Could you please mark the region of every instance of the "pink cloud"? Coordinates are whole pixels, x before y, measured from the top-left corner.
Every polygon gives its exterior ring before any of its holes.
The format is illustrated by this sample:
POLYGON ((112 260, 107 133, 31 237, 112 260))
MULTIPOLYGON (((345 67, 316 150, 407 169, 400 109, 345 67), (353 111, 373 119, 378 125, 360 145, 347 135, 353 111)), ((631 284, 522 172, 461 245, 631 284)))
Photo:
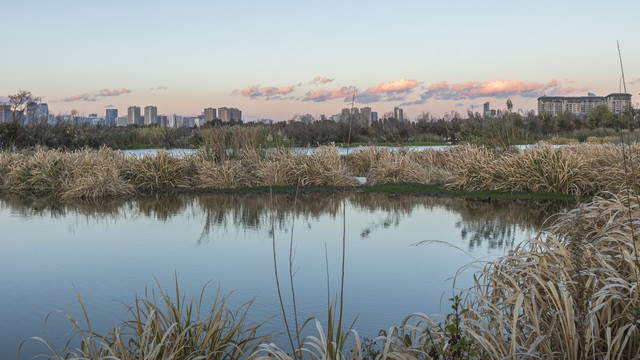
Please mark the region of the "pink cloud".
POLYGON ((346 87, 341 87, 343 88, 332 90, 326 90, 320 89, 308 92, 302 100, 303 101, 323 102, 327 100, 341 98, 346 98, 350 97, 353 93, 353 89, 346 87))
MULTIPOLYGON (((420 94, 420 99, 413 101, 403 103, 402 106, 424 104, 428 99, 451 100, 458 100, 488 97, 493 97, 502 98, 515 96, 530 97, 538 97, 546 95, 566 95, 591 90, 588 88, 565 87, 560 81, 554 79, 546 83, 532 82, 527 82, 517 79, 509 80, 496 79, 484 82, 472 81, 448 85, 445 81, 439 83, 435 83, 427 87, 427 91, 420 94)), ((565 79, 565 83, 573 83, 573 80, 565 79)))
POLYGON ((548 83, 528 82, 528 83, 518 79, 508 80, 496 79, 484 82, 476 82, 472 81, 449 85, 445 82, 434 84, 428 87, 428 93, 432 93, 433 97, 445 99, 457 99, 487 97, 506 97, 510 96, 537 97, 547 94, 563 95, 581 91, 586 91, 590 89, 585 88, 563 87, 558 80, 552 80, 548 83))
POLYGON ((282 87, 278 88, 274 87, 270 87, 262 88, 261 91, 267 97, 272 97, 278 95, 284 95, 292 92, 295 86, 291 85, 291 86, 282 87))
POLYGON ((429 90, 436 91, 447 90, 449 87, 446 82, 447 81, 442 81, 442 82, 430 85, 427 89, 429 90))
POLYGON ((315 84, 320 83, 325 84, 334 81, 334 79, 325 77, 317 76, 310 82, 315 84))
MULTIPOLYGON (((294 90, 296 86, 292 85, 278 88, 276 87, 264 87, 262 88, 258 85, 254 85, 243 90, 239 91, 240 94, 251 99, 257 99, 261 97, 265 97, 268 100, 276 97, 280 95, 285 95, 290 93, 294 90)), ((238 92, 237 88, 236 90, 232 91, 230 95, 236 95, 238 92)))
POLYGON ((64 102, 83 101, 98 101, 102 99, 100 98, 107 97, 118 96, 124 94, 131 93, 131 90, 124 88, 119 89, 115 89, 113 90, 105 89, 92 93, 85 93, 73 96, 63 99, 64 102))
POLYGON ((415 80, 407 79, 398 79, 400 80, 384 82, 366 90, 366 93, 373 94, 378 93, 401 92, 409 91, 414 88, 419 86, 423 83, 415 80))
POLYGON ((640 82, 640 78, 637 79, 630 82, 630 85, 633 85, 640 82))

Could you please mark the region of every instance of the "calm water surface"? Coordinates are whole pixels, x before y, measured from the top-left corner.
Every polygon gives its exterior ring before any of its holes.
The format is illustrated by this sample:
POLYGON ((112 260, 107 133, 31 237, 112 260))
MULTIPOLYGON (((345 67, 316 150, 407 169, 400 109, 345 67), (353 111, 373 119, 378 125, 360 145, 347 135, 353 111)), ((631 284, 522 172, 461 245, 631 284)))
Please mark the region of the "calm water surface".
MULTIPOLYGON (((80 320, 82 316, 76 293, 82 297, 95 331, 102 332, 128 317, 124 306, 157 282, 167 291, 173 291, 176 273, 182 293, 197 296, 207 282, 206 299, 210 303, 219 286, 223 294, 230 294, 228 303, 233 309, 254 298, 248 321, 260 322, 280 313, 274 275, 272 240, 275 236, 281 283, 288 283, 289 244, 293 235, 296 298, 300 319, 316 316, 326 319, 327 297, 327 253, 332 299, 338 294, 343 230, 346 234, 345 317, 349 323, 358 315, 355 327, 362 336, 373 338, 379 330, 399 324, 406 315, 415 312, 435 313, 446 312, 450 306, 447 300, 455 292, 451 278, 459 268, 475 260, 491 260, 510 251, 520 242, 534 235, 549 216, 571 205, 555 202, 518 201, 495 201, 489 203, 473 200, 416 196, 397 196, 357 193, 301 194, 294 208, 294 195, 282 195, 244 194, 162 195, 94 203, 68 203, 38 198, 0 197, 0 312, 0 358, 15 358, 19 343, 32 336, 43 337, 60 349, 64 345, 70 325, 61 314, 53 313, 44 328, 46 315, 60 309, 80 320), (343 210, 347 225, 343 229, 343 210)), ((25 343, 20 360, 48 351, 44 346, 34 341, 25 343)), ((284 330, 280 315, 264 326, 264 332, 284 330)), ((469 286, 473 269, 458 276, 455 287, 469 286)), ((291 306, 290 291, 284 288, 285 305, 291 306)), ((275 340, 286 345, 282 336, 275 340)))

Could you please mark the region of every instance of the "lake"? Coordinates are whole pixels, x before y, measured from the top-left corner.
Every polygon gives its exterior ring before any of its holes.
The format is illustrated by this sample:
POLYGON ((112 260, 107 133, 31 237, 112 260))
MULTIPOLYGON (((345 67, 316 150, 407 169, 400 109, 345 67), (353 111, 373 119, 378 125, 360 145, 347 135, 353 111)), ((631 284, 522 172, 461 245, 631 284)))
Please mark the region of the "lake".
MULTIPOLYGON (((130 319, 124 307, 157 283, 166 291, 173 292, 176 275, 183 294, 198 296, 206 282, 206 302, 211 303, 219 285, 222 294, 230 294, 228 303, 234 309, 251 299, 255 300, 249 312, 249 322, 261 322, 273 316, 262 331, 284 331, 274 277, 273 242, 274 237, 280 277, 286 307, 291 308, 288 267, 290 242, 293 236, 295 289, 299 318, 304 320, 312 316, 325 320, 327 311, 327 261, 331 298, 338 296, 344 230, 346 246, 344 316, 349 324, 358 316, 354 327, 363 337, 374 338, 380 330, 399 325, 404 317, 414 312, 437 313, 449 311, 448 299, 456 292, 451 279, 461 267, 476 261, 475 266, 509 252, 520 242, 535 235, 548 217, 571 205, 557 201, 508 200, 487 202, 445 197, 370 194, 361 192, 301 194, 296 201, 294 194, 221 194, 179 195, 161 194, 96 202, 61 202, 55 199, 0 196, 0 280, 2 319, 0 323, 0 358, 15 358, 19 343, 32 336, 41 336, 58 348, 63 347, 70 324, 61 314, 53 313, 44 328, 46 315, 61 309, 81 321, 83 316, 76 294, 81 296, 95 331, 103 332, 122 320, 130 319)), ((19 359, 49 352, 41 343, 28 341, 19 359)), ((457 277, 455 287, 471 285, 472 266, 457 277)), ((279 335, 274 340, 286 347, 285 337, 279 335)))

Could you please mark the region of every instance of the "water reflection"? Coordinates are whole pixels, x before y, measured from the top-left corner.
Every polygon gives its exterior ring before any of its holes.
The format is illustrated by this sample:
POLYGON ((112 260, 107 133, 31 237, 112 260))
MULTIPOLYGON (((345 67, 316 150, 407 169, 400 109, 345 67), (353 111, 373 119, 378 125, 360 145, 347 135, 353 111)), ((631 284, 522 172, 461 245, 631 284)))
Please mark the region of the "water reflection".
POLYGON ((10 208, 12 213, 24 218, 37 216, 59 218, 75 215, 84 216, 87 220, 116 222, 120 219, 151 218, 164 222, 179 215, 203 220, 200 236, 193 240, 200 244, 212 241, 214 231, 223 231, 231 226, 237 228, 270 231, 272 215, 276 229, 285 230, 290 226, 293 218, 309 227, 319 218, 323 216, 334 218, 341 216, 343 204, 365 212, 382 212, 384 217, 371 219, 360 231, 360 237, 364 240, 380 229, 397 228, 402 227, 402 221, 417 210, 427 210, 442 209, 460 215, 455 225, 469 249, 484 247, 512 249, 518 231, 539 231, 551 214, 555 214, 572 205, 566 202, 546 200, 495 200, 489 203, 477 200, 442 197, 372 194, 359 192, 337 193, 322 193, 300 194, 294 208, 295 194, 287 194, 228 194, 220 193, 212 194, 190 195, 159 194, 121 199, 112 199, 100 201, 61 201, 55 198, 13 196, 7 195, 0 197, 0 207, 10 208))

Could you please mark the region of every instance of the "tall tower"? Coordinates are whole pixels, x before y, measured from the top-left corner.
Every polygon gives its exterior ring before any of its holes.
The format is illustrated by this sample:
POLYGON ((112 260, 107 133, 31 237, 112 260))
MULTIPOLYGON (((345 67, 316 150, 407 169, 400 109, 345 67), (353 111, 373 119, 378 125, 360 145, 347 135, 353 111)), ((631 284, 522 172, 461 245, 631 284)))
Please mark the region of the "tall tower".
POLYGON ((116 109, 106 109, 106 112, 105 119, 108 126, 116 126, 116 124, 118 116, 118 110, 116 109))
POLYGON ((144 110, 144 121, 145 125, 151 125, 158 124, 157 117, 157 107, 155 106, 146 106, 144 110))
POLYGON ((404 118, 403 109, 398 107, 394 107, 394 118, 400 121, 404 121, 404 118))
POLYGON ((128 124, 131 125, 142 125, 140 122, 140 107, 136 106, 130 106, 128 109, 128 124))

